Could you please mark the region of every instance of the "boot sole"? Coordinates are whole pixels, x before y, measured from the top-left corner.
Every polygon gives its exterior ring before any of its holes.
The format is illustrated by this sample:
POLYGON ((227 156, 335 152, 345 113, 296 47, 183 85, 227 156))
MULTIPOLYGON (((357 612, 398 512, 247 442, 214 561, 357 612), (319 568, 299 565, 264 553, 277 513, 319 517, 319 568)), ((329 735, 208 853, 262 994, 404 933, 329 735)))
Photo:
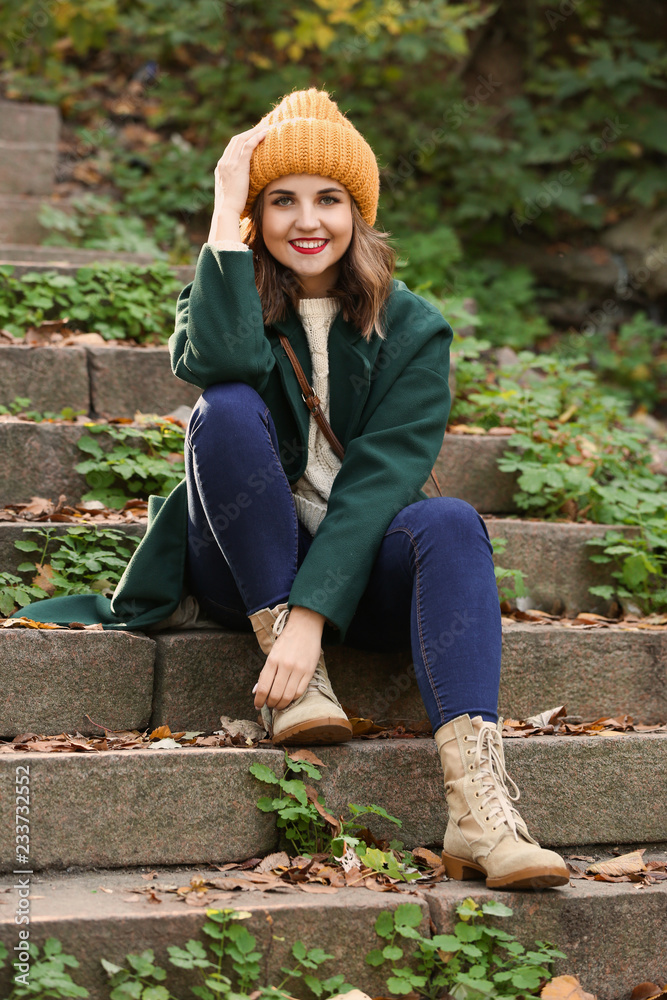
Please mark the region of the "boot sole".
POLYGON ((564 885, 569 883, 569 873, 563 873, 563 869, 556 866, 546 867, 525 868, 496 878, 488 877, 486 871, 476 862, 464 860, 442 852, 442 859, 446 872, 447 877, 453 880, 461 881, 485 878, 487 887, 498 889, 513 889, 546 888, 564 885))
POLYGON ((288 744, 292 745, 311 744, 324 745, 346 742, 352 738, 352 728, 350 724, 337 717, 333 718, 322 718, 305 722, 289 728, 272 737, 272 742, 277 745, 288 744))

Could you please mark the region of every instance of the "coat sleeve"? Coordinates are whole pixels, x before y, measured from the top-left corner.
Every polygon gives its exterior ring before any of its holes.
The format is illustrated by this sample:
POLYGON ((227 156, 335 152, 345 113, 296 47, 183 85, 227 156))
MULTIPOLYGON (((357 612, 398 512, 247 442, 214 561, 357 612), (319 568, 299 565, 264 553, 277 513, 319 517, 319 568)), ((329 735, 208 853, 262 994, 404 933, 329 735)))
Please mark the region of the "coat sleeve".
POLYGON ((197 262, 194 280, 181 291, 176 304, 175 330, 169 341, 172 371, 178 378, 204 389, 217 382, 241 381, 262 392, 275 361, 269 342, 265 335, 261 304, 255 281, 252 253, 217 249, 207 242, 202 248, 197 262))
POLYGON ((448 380, 451 328, 435 309, 424 305, 420 320, 427 326, 422 346, 383 392, 377 387, 380 398, 366 419, 359 434, 350 441, 329 498, 327 512, 299 569, 290 593, 289 604, 308 607, 322 614, 340 630, 342 641, 368 582, 376 556, 386 531, 396 514, 406 506, 423 498, 420 492, 428 477, 441 447, 451 403, 448 380))

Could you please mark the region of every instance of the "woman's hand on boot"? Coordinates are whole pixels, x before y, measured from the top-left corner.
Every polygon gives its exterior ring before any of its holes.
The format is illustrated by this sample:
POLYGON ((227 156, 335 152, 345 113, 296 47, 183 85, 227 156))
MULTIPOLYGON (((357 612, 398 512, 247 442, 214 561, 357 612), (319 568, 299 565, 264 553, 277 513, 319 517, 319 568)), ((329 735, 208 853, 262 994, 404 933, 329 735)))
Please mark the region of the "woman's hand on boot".
POLYGON ((286 625, 271 649, 254 690, 255 695, 254 708, 259 709, 266 703, 269 708, 282 710, 303 694, 314 673, 320 657, 322 633, 326 617, 312 610, 296 606, 291 609, 286 625))

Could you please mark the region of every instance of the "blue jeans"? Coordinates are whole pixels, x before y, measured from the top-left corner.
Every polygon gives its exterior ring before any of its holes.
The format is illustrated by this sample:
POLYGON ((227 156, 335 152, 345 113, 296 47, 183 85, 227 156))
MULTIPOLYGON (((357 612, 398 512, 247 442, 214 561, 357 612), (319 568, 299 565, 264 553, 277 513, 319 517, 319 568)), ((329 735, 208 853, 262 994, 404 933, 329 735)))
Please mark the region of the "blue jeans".
MULTIPOLYGON (((345 637, 346 646, 376 650, 411 648, 417 681, 433 730, 465 712, 496 723, 502 635, 499 604, 489 536, 483 519, 468 502, 448 497, 421 500, 402 509, 390 523, 377 554, 371 576, 345 637)), ((226 627, 250 631, 249 614, 287 601, 296 574, 313 539, 298 520, 290 486, 280 461, 275 427, 266 404, 252 388, 239 382, 215 384, 205 391, 195 407, 188 428, 185 451, 188 498, 188 584, 206 614, 226 627)))

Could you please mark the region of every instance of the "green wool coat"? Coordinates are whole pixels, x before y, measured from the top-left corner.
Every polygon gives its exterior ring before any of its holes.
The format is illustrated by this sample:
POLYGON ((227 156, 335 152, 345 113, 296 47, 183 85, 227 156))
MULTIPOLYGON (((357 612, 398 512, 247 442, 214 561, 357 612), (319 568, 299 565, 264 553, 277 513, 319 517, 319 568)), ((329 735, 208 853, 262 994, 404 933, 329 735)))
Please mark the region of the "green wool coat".
MULTIPOLYGON (((409 290, 403 282, 395 279, 385 311, 385 340, 374 334, 370 343, 338 312, 329 334, 330 422, 346 453, 333 485, 326 515, 295 578, 288 602, 318 611, 338 630, 334 638, 343 639, 369 578, 382 539, 392 519, 404 507, 425 497, 422 490, 441 446, 451 403, 448 381, 452 329, 433 305, 409 290)), ((280 331, 288 337, 309 380, 312 375, 308 340, 298 315, 291 307, 286 319, 265 328, 250 252, 216 249, 206 243, 199 254, 194 280, 183 289, 177 301, 175 331, 169 341, 173 371, 178 377, 203 389, 218 382, 242 381, 256 390, 269 408, 276 427, 282 465, 291 484, 306 470, 309 414, 289 360, 277 337, 280 331)), ((100 623, 108 629, 142 629, 157 624, 172 613, 183 595, 187 545, 187 499, 185 479, 166 498, 150 497, 148 529, 110 600, 96 595, 56 598, 34 604, 18 613, 42 621, 100 623)), ((248 495, 263 488, 260 476, 249 478, 248 495)))

